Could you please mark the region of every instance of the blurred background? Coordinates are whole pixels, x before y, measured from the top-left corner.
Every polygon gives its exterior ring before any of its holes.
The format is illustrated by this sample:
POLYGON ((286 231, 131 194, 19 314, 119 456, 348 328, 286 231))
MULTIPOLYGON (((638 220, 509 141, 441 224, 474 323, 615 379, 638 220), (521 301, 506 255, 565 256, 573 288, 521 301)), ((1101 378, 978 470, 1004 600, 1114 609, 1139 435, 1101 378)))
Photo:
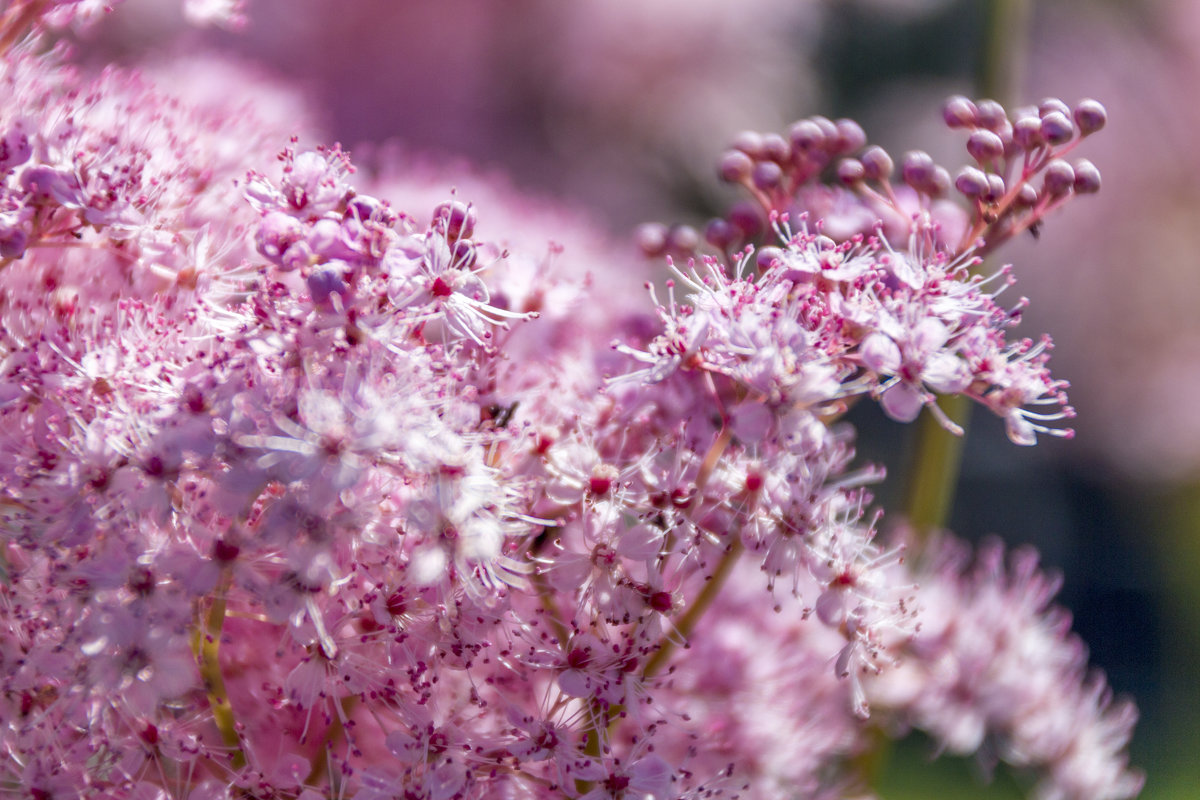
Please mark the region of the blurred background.
MULTIPOLYGON (((1033 301, 1022 328, 1029 337, 1048 331, 1056 341, 1055 374, 1071 381, 1078 437, 1025 449, 1009 445, 998 422, 977 413, 970 427, 950 527, 969 539, 996 533, 1012 544, 1032 543, 1065 579, 1060 601, 1075 613, 1075 626, 1117 693, 1135 696, 1142 713, 1132 757, 1149 775, 1143 798, 1200 797, 1200 466, 1200 13, 1195 0, 577 0, 249 0, 250 24, 240 33, 187 29, 178 1, 131 0, 79 43, 82 58, 137 64, 185 92, 243 92, 296 118, 296 133, 344 143, 356 157, 390 141, 404 163, 435 163, 448 156, 566 208, 586 212, 629 254, 633 226, 648 220, 701 224, 737 197, 715 179, 715 159, 739 130, 781 131, 793 119, 814 114, 853 117, 892 154, 923 148, 952 171, 967 160, 962 138, 941 125, 940 104, 952 92, 977 97, 986 64, 1005 64, 989 89, 1023 105, 1048 96, 1099 98, 1109 109, 1109 126, 1078 151, 1099 166, 1105 178, 1101 195, 1078 199, 1046 225, 1041 236, 1005 247, 1000 258, 1015 263, 1019 292, 1033 301), (252 64, 256 84, 207 60, 211 54, 252 64)), ((896 749, 879 787, 883 798, 1020 797, 1019 781, 1002 773, 980 791, 977 766, 947 758, 929 764, 930 744, 911 740, 896 749)), ((899 505, 910 434, 865 407, 857 411, 863 457, 887 464, 891 475, 878 494, 885 508, 899 505)))

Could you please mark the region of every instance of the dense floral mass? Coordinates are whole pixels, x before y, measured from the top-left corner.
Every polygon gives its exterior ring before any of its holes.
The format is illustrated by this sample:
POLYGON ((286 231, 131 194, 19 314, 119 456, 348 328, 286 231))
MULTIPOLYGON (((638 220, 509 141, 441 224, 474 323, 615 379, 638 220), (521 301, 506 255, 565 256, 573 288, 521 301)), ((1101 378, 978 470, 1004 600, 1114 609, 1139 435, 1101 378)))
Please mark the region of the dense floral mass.
MULTIPOLYGON (((868 488, 883 472, 857 462, 847 408, 872 399, 900 423, 929 412, 954 431, 938 399, 961 394, 1003 418, 1014 443, 1070 434, 1064 384, 1048 372, 1049 341, 1013 337, 1025 300, 1002 301, 1013 272, 981 265, 982 257, 1076 195, 1099 189, 1096 167, 1065 156, 1105 122, 1100 104, 1051 101, 1010 113, 991 101, 949 100, 945 121, 965 131, 972 164, 953 177, 921 152, 894 161, 849 120, 805 119, 783 134, 741 134, 719 169, 752 198, 704 231, 648 224, 638 234, 645 251, 668 258, 670 277, 637 308, 614 276, 622 257, 597 249, 590 231, 537 227, 539 215, 506 196, 513 231, 488 229, 489 207, 460 192, 430 207, 394 207, 383 195, 427 192, 401 171, 361 177, 339 147, 307 149, 246 108, 188 104, 125 72, 80 73, 48 39, 53 26, 92 14, 92 3, 12 2, 0 20, 6 102, 0 112, 0 527, 4 573, 0 594, 0 786, 17 796, 167 798, 753 798, 870 796, 862 759, 888 734, 921 728, 953 753, 984 752, 1035 774, 1038 798, 1133 798, 1142 783, 1123 753, 1136 715, 1088 665, 1033 555, 989 546, 974 559, 953 539, 885 536, 868 488)), ((236 3, 188 3, 197 18, 236 25, 236 3)))

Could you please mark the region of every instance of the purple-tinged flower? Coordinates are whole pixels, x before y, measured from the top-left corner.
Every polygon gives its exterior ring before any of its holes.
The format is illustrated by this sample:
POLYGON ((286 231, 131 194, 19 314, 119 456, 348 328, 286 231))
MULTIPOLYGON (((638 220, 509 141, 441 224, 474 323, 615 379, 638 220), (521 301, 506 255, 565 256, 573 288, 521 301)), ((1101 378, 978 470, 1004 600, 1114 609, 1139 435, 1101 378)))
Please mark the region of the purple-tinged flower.
POLYGON ((1006 555, 998 541, 985 543, 971 564, 965 546, 946 538, 932 546, 926 567, 914 571, 919 584, 914 601, 922 606, 922 628, 903 644, 903 666, 867 683, 868 691, 880 705, 890 706, 912 724, 927 731, 952 752, 966 754, 983 750, 990 741, 995 755, 1018 767, 1035 769, 1041 779, 1035 795, 1070 800, 1096 797, 1117 800, 1137 796, 1144 776, 1128 767, 1124 751, 1137 715, 1129 701, 1114 701, 1101 674, 1087 671, 1087 648, 1069 632, 1070 618, 1064 610, 1050 605, 1061 581, 1038 570, 1037 554, 1025 548, 1006 555))
POLYGON ((863 363, 881 376, 890 378, 875 390, 886 413, 900 422, 910 422, 916 418, 922 408, 933 404, 934 398, 924 386, 944 394, 958 394, 970 385, 972 377, 966 363, 957 355, 944 349, 950 337, 950 332, 944 323, 934 318, 925 318, 911 328, 892 318, 881 317, 879 331, 873 333, 864 340, 860 353, 863 363))

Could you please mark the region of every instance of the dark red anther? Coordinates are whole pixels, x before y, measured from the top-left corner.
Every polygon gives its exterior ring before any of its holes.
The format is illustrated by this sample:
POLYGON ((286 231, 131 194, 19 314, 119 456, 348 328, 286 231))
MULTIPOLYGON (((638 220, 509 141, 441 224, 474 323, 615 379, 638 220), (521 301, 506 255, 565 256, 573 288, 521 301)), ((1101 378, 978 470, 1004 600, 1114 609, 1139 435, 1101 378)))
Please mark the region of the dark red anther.
POLYGON ((217 562, 225 564, 233 562, 238 556, 241 548, 223 538, 216 540, 213 546, 213 557, 217 562))

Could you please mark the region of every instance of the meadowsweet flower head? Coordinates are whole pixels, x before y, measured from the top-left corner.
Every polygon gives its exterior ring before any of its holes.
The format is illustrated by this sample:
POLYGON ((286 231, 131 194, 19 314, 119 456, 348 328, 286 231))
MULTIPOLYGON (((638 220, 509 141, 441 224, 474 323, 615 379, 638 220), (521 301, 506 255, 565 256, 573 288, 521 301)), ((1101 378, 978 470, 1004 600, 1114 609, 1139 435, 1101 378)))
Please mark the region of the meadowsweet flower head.
MULTIPOLYGON (((991 734, 1008 762, 1039 771, 1046 797, 1132 797, 1141 783, 1122 755, 1133 712, 1083 669, 1082 649, 1047 605, 1052 585, 1023 554, 1006 571, 998 548, 985 548, 973 573, 948 545, 910 566, 909 547, 883 536, 870 491, 883 469, 857 463, 848 404, 871 397, 896 421, 913 419, 947 395, 966 395, 1006 418, 1013 441, 1027 445, 1070 411, 1045 367, 1047 344, 1006 338, 1022 307, 998 304, 1010 271, 974 275, 979 255, 1097 180, 1089 166, 1063 162, 1067 147, 1102 124, 1102 109, 1085 102, 1070 119, 1051 103, 1022 151, 1026 181, 1046 175, 1031 205, 971 173, 962 182, 977 205, 958 216, 933 204, 950 180, 921 153, 903 159, 903 192, 880 151, 835 166, 841 188, 816 193, 817 175, 866 145, 856 123, 810 118, 783 135, 743 136, 721 170, 759 201, 771 244, 755 249, 745 215, 732 215, 710 253, 694 230, 643 229, 643 244, 683 255, 640 313, 611 273, 623 260, 588 229, 498 186, 438 187, 394 169, 364 177, 341 147, 301 147, 299 135, 270 144, 218 102, 194 109, 131 73, 76 74, 63 55, 14 38, 0 45, 11 102, 0 115, 4 261, 0 263, 0 548, 5 572, 0 609, 0 783, 39 797, 531 798, 835 797, 858 789, 850 763, 873 747, 872 713, 928 729, 954 751, 971 752, 991 734), (855 205, 875 221, 844 236, 834 231, 855 205)), ((973 131, 967 148, 984 171, 1008 157, 1002 110, 954 99, 946 118, 973 131)), ((240 3, 188 3, 191 17, 233 25, 240 3)), ((2 26, 48 7, 14 3, 2 26)))

